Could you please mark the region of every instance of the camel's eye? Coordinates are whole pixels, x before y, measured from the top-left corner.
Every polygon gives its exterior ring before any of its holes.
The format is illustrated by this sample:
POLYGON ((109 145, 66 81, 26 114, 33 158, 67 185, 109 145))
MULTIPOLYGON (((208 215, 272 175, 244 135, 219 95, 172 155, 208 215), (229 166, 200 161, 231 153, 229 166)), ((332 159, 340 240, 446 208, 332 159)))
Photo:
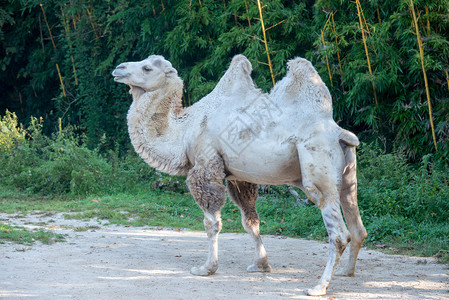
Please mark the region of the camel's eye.
POLYGON ((144 66, 142 69, 146 72, 149 72, 153 70, 148 66, 144 66))

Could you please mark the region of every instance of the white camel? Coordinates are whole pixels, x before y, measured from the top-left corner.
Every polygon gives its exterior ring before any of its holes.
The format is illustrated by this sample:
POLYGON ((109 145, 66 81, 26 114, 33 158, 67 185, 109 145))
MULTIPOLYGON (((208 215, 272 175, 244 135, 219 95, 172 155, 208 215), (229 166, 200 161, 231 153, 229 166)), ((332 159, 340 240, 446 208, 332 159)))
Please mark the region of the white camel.
POLYGON ((332 118, 332 102, 330 93, 311 63, 305 59, 297 58, 289 61, 287 75, 275 85, 270 94, 265 94, 256 88, 250 76, 252 69, 250 62, 242 55, 235 56, 229 68, 211 93, 190 107, 182 108, 181 101, 183 82, 169 61, 158 55, 153 55, 142 61, 122 63, 112 73, 115 81, 129 85, 133 100, 127 116, 130 139, 137 153, 151 166, 163 172, 178 175, 185 173, 191 194, 204 213, 204 224, 209 243, 209 250, 205 264, 191 269, 191 274, 204 276, 214 274, 218 267, 217 237, 222 227, 220 211, 226 201, 224 179, 230 197, 241 210, 243 226, 255 241, 256 253, 254 262, 246 269, 250 272, 271 272, 269 261, 259 233, 259 220, 255 205, 258 195, 258 184, 273 185, 289 184, 302 189, 310 200, 320 208, 329 237, 329 256, 324 272, 316 286, 305 291, 309 295, 325 295, 331 279, 340 258, 348 243, 350 247, 349 263, 341 273, 348 276, 353 276, 358 253, 366 235, 357 204, 356 160, 355 149, 359 142, 355 135, 339 127, 332 118), (341 205, 350 232, 346 228, 340 209, 341 205))

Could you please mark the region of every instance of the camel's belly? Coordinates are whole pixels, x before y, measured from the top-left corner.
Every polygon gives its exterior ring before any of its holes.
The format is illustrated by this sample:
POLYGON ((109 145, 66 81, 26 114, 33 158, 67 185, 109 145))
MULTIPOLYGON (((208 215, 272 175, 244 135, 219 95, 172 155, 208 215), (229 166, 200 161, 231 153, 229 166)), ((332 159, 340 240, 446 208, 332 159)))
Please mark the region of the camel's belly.
POLYGON ((239 152, 235 152, 228 155, 224 155, 225 167, 230 174, 226 179, 245 181, 260 184, 278 185, 287 184, 298 185, 301 181, 301 175, 298 157, 295 145, 286 144, 281 146, 272 142, 260 143, 255 142, 249 145, 244 149, 239 152))

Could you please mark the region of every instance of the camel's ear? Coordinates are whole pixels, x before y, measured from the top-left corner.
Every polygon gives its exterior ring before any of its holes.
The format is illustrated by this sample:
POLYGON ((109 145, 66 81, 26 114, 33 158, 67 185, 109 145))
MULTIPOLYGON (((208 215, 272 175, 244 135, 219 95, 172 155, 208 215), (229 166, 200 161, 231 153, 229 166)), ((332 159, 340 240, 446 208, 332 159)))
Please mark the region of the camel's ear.
POLYGON ((166 76, 171 77, 169 76, 177 75, 177 70, 172 67, 171 63, 165 60, 162 56, 159 56, 157 57, 162 59, 157 59, 153 61, 153 65, 163 70, 166 75, 166 76))

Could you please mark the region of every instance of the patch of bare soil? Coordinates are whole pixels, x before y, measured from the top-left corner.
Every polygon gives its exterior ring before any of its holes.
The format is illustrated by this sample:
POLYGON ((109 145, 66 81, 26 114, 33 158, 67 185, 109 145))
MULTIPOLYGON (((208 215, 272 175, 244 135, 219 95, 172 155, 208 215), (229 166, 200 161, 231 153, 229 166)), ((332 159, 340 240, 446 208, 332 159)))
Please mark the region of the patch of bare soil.
POLYGON ((59 233, 67 234, 66 242, 49 245, 37 244, 31 247, 14 244, 0 244, 0 298, 19 299, 256 299, 449 299, 449 278, 447 266, 436 263, 434 259, 388 255, 372 250, 362 249, 359 258, 355 278, 334 276, 326 297, 315 298, 306 296, 303 291, 316 283, 324 268, 327 258, 327 244, 313 241, 264 235, 263 240, 270 257, 273 273, 247 273, 246 268, 253 260, 253 245, 249 235, 226 233, 219 235, 219 258, 220 266, 217 274, 207 277, 197 277, 189 273, 190 267, 201 265, 206 258, 207 246, 205 233, 198 232, 112 226, 105 226, 96 221, 85 222, 64 219, 61 215, 16 217, 0 214, 0 219, 7 219, 9 223, 17 225, 53 221, 46 229, 59 233), (95 225, 85 232, 70 231, 66 226, 83 227, 95 225))

